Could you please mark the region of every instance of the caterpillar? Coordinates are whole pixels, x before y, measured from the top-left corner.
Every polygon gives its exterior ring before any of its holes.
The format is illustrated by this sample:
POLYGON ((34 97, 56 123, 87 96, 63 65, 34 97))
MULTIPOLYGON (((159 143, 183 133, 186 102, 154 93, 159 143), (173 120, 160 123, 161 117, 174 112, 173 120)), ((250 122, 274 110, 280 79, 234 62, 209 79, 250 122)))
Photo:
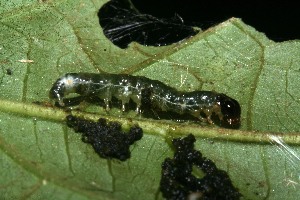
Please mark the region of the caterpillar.
POLYGON ((224 123, 230 126, 235 126, 240 124, 241 109, 239 103, 234 99, 224 94, 211 91, 199 91, 185 92, 179 91, 174 88, 168 86, 158 80, 154 80, 141 76, 135 76, 124 74, 106 74, 84 73, 67 73, 55 82, 49 92, 49 97, 61 106, 65 106, 63 99, 70 93, 76 93, 84 97, 96 96, 104 100, 106 110, 110 110, 110 103, 113 97, 115 97, 122 102, 122 111, 126 111, 126 105, 131 99, 136 105, 136 112, 140 113, 142 104, 147 102, 152 106, 162 111, 173 112, 180 114, 187 114, 195 117, 202 121, 206 121, 209 123, 213 123, 212 116, 214 114, 218 117, 221 123, 224 123))

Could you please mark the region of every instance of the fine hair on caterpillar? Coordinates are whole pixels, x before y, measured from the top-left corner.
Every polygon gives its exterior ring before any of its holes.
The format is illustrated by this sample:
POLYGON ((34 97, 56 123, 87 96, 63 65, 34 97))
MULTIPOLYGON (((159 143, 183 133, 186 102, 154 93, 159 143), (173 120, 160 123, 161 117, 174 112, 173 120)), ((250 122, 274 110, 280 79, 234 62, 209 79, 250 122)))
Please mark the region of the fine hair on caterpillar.
POLYGON ((222 124, 230 126, 236 126, 240 124, 241 109, 239 103, 234 99, 224 94, 211 91, 199 91, 185 92, 179 91, 174 88, 168 86, 158 80, 154 80, 141 76, 135 76, 124 74, 107 74, 85 73, 67 73, 56 81, 50 90, 49 97, 61 106, 65 106, 63 101, 69 93, 76 93, 85 97, 98 97, 104 100, 106 110, 110 110, 110 103, 113 97, 114 97, 122 102, 122 111, 125 111, 126 106, 131 99, 136 105, 136 112, 140 113, 142 104, 146 103, 161 111, 174 112, 180 114, 187 114, 196 117, 202 121, 205 120, 209 123, 213 123, 211 118, 214 113, 218 117, 222 124), (201 116, 201 115, 205 115, 205 119, 201 116))

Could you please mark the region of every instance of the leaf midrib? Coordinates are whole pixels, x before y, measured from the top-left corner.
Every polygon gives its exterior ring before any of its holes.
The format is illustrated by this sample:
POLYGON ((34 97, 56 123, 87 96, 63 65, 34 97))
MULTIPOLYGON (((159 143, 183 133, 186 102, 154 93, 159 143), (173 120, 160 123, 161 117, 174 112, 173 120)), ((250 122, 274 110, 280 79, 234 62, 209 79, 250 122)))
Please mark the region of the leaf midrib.
POLYGON ((62 109, 54 107, 34 104, 15 102, 4 100, 0 100, 0 111, 24 117, 34 117, 46 120, 64 123, 66 116, 70 114, 92 120, 97 121, 100 117, 105 118, 109 121, 116 121, 122 124, 123 129, 129 130, 128 129, 135 124, 137 124, 143 129, 146 134, 157 135, 164 137, 172 137, 185 135, 190 133, 195 135, 195 137, 215 139, 216 140, 223 140, 235 142, 262 143, 270 144, 273 141, 270 139, 270 135, 280 137, 286 143, 292 145, 300 144, 300 133, 273 133, 254 131, 248 131, 228 129, 211 127, 210 125, 202 126, 198 124, 186 123, 183 124, 165 120, 154 120, 145 118, 135 119, 131 119, 123 117, 87 113, 79 111, 66 112, 62 109))

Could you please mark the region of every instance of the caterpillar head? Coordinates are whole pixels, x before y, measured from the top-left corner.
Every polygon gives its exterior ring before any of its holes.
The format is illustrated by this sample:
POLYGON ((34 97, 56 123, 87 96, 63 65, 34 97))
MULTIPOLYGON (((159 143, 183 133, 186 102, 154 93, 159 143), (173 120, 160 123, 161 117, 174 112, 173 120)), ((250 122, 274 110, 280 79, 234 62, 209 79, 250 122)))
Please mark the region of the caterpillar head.
POLYGON ((240 122, 241 108, 239 104, 236 100, 231 98, 224 94, 219 94, 217 97, 217 103, 220 107, 221 109, 221 113, 223 117, 222 122, 226 126, 234 127, 238 127, 240 124, 240 122))

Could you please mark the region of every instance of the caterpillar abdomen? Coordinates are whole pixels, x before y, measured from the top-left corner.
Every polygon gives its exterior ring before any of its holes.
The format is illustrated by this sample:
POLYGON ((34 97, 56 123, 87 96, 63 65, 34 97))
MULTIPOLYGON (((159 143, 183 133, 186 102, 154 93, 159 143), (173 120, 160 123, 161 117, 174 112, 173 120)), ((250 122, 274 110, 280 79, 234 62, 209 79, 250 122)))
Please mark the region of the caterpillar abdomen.
POLYGON ((136 112, 140 112, 141 105, 146 101, 152 106, 163 111, 170 111, 182 114, 188 114, 196 117, 202 119, 201 114, 205 114, 206 118, 209 123, 213 123, 211 119, 212 114, 216 114, 221 121, 234 126, 238 125, 240 121, 241 108, 238 102, 224 94, 218 93, 211 91, 204 91, 182 92, 170 87, 159 81, 149 79, 145 77, 139 76, 112 74, 77 73, 69 73, 58 79, 53 85, 50 91, 50 98, 57 102, 62 106, 64 106, 63 100, 69 93, 76 93, 83 96, 96 96, 104 100, 107 110, 109 110, 109 105, 113 96, 122 102, 122 110, 125 111, 126 105, 129 103, 130 99, 136 104, 136 112))

